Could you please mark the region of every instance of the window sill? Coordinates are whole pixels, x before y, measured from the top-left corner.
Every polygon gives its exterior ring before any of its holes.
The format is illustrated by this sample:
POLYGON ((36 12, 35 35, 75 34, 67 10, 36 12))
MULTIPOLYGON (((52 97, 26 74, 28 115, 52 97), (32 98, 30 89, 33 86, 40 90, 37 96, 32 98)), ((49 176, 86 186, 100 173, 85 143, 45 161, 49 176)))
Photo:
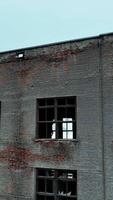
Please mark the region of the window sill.
POLYGON ((35 138, 34 137, 33 142, 39 143, 46 142, 64 142, 62 143, 66 142, 70 142, 79 143, 79 140, 77 139, 52 139, 48 138, 40 139, 35 138))

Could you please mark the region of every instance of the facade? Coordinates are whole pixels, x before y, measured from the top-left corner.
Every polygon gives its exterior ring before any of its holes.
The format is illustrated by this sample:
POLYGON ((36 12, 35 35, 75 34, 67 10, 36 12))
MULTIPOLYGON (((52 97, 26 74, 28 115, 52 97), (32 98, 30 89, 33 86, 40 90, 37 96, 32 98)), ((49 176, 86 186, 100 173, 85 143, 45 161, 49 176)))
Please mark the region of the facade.
POLYGON ((1 127, 0 132, 0 200, 26 200, 24 199, 33 200, 113 200, 113 34, 100 35, 100 36, 36 47, 16 50, 0 53, 0 123, 1 127))

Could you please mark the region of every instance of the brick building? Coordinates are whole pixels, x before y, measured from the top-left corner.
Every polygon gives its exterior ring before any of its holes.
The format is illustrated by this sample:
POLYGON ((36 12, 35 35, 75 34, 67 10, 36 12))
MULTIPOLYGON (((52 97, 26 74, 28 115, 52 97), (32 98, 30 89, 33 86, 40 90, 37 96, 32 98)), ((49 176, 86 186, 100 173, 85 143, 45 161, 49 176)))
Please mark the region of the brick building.
POLYGON ((0 134, 0 200, 26 200, 24 199, 33 200, 113 200, 113 106, 113 34, 106 34, 99 36, 71 41, 47 45, 16 50, 0 53, 0 121, 1 125, 0 134))

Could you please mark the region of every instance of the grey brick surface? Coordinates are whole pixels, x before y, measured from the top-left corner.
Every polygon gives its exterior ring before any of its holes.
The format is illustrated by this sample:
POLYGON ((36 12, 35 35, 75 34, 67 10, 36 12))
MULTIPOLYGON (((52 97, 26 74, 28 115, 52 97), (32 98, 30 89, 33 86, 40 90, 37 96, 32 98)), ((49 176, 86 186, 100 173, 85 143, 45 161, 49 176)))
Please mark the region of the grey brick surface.
POLYGON ((23 50, 25 56, 23 60, 16 60, 16 51, 6 52, 0 54, 0 98, 2 104, 1 111, 0 148, 0 200, 23 200, 27 199, 31 200, 35 200, 35 168, 41 167, 46 168, 68 169, 77 170, 77 200, 113 200, 113 35, 108 35, 95 38, 52 45, 48 46, 38 47, 23 50), (66 96, 77 96, 77 138, 80 142, 70 141, 55 141, 49 147, 46 141, 40 142, 35 142, 36 130, 36 98, 59 97, 64 97, 66 96), (26 154, 26 167, 21 169, 18 162, 15 168, 11 168, 10 163, 10 156, 12 156, 12 151, 18 157, 22 148, 25 156, 26 154), (55 155, 62 155, 63 150, 64 160, 60 156, 57 160, 55 155), (34 159, 33 155, 38 155, 34 159))

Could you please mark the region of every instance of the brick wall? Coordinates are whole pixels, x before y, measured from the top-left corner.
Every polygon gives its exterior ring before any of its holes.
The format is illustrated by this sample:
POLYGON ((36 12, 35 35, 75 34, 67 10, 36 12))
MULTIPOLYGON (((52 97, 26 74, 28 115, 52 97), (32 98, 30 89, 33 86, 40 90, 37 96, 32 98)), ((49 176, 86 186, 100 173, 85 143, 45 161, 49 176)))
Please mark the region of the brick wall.
POLYGON ((78 176, 78 200, 105 200, 113 200, 113 175, 112 168, 113 164, 112 121, 112 110, 113 105, 112 100, 112 74, 113 54, 112 50, 113 44, 113 36, 105 36, 95 38, 56 44, 47 46, 38 47, 22 50, 25 58, 17 58, 17 54, 22 51, 17 51, 5 52, 0 54, 0 81, 1 119, 0 142, 0 199, 4 200, 8 199, 12 200, 17 199, 22 200, 26 199, 35 200, 35 168, 38 167, 48 168, 67 169, 77 170, 78 176), (77 138, 80 142, 70 141, 35 141, 36 131, 36 98, 58 97, 77 96, 77 138))

